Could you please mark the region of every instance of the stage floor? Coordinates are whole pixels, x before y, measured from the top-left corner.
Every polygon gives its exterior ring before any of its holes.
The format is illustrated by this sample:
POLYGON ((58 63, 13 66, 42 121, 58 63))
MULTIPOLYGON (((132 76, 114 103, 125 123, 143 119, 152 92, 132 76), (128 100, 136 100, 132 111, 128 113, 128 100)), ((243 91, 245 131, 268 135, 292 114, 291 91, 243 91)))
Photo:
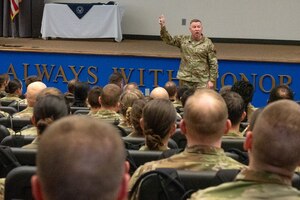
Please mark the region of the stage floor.
MULTIPOLYGON (((119 43, 113 41, 113 39, 78 40, 62 39, 56 39, 46 40, 34 38, 6 38, 0 37, 0 51, 17 51, 51 53, 85 54, 100 55, 137 56, 171 58, 178 58, 180 55, 178 48, 167 45, 161 41, 155 40, 132 40, 126 39, 119 43)), ((299 63, 300 63, 300 46, 288 45, 241 44, 233 43, 215 43, 218 59, 223 60, 251 61, 268 62, 299 63)))

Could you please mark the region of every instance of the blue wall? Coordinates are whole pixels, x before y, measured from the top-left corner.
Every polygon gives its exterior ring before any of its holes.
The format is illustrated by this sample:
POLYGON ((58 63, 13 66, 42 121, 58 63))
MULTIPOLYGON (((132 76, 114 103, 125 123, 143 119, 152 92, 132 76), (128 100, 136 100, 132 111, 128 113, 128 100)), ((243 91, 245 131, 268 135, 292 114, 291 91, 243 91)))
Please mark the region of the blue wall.
MULTIPOLYGON (((171 79, 177 81, 176 75, 179 64, 179 59, 169 58, 160 58, 121 56, 80 55, 70 54, 42 53, 18 52, 10 52, 2 51, 0 54, 0 73, 9 73, 13 79, 15 77, 21 80, 28 76, 39 74, 43 76, 43 81, 49 86, 57 87, 65 92, 67 88, 67 81, 73 79, 78 76, 81 81, 87 81, 92 85, 98 85, 103 86, 107 84, 109 75, 115 70, 121 71, 128 82, 135 82, 139 84, 142 91, 146 88, 152 88, 157 85, 163 86, 165 82, 171 79)), ((296 89, 300 81, 297 76, 300 72, 300 63, 293 64, 285 63, 231 61, 219 60, 219 76, 216 87, 218 89, 224 85, 232 85, 235 80, 246 79, 250 81, 255 87, 255 93, 253 103, 256 107, 264 106, 268 98, 269 92, 274 86, 283 83, 289 84, 296 94, 296 99, 300 98, 296 89)))

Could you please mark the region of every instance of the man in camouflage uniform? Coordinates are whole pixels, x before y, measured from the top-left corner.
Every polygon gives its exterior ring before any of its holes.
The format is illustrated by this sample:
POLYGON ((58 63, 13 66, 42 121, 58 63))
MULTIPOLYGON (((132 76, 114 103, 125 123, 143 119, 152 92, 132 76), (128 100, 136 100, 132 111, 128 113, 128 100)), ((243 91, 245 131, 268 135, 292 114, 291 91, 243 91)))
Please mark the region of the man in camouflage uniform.
POLYGON ((254 127, 253 131, 248 131, 245 146, 248 150, 250 162, 248 168, 244 170, 237 176, 235 182, 227 183, 221 185, 196 192, 191 196, 191 200, 202 199, 200 200, 253 199, 300 199, 300 192, 291 186, 291 182, 295 168, 300 164, 300 106, 296 103, 290 100, 281 100, 268 105, 259 115, 254 127))
POLYGON ((33 113, 33 108, 35 104, 36 100, 36 99, 38 95, 43 89, 47 88, 47 87, 43 82, 37 81, 28 85, 26 94, 27 104, 28 105, 27 108, 20 112, 14 114, 13 117, 16 118, 25 118, 29 119, 32 117, 33 113))
POLYGON ((192 35, 181 35, 172 37, 168 32, 165 25, 165 19, 163 15, 159 17, 159 21, 161 28, 160 34, 163 41, 170 45, 180 48, 181 54, 181 61, 177 76, 183 85, 188 85, 189 87, 202 88, 206 87, 210 88, 214 88, 214 83, 218 76, 218 62, 216 56, 216 51, 214 46, 211 40, 203 35, 202 32, 203 28, 200 20, 196 19, 191 20, 189 29, 192 35))
POLYGON ((121 116, 118 112, 120 107, 119 104, 119 99, 122 91, 120 87, 119 87, 115 84, 107 84, 103 89, 102 93, 99 99, 101 106, 100 110, 98 111, 94 114, 89 114, 89 116, 93 116, 92 117, 101 119, 113 124, 119 124, 120 120, 121 120, 121 116))
MULTIPOLYGON (((244 167, 244 165, 239 163, 231 158, 227 157, 221 147, 221 137, 230 129, 230 121, 228 120, 227 107, 222 97, 214 91, 210 89, 199 89, 194 95, 188 98, 184 108, 184 115, 180 125, 182 133, 186 135, 187 141, 187 147, 183 152, 165 159, 147 163, 137 169, 131 178, 129 188, 131 189, 136 181, 143 173, 159 168, 172 168, 195 171, 227 169, 240 169, 244 167)), ((131 198, 135 200, 135 195, 131 198)))
POLYGON ((241 120, 242 122, 246 115, 244 104, 244 102, 242 98, 238 93, 230 91, 227 91, 221 95, 225 101, 227 106, 228 112, 228 118, 231 122, 231 127, 229 131, 225 136, 224 134, 224 138, 242 138, 244 137, 242 133, 240 132, 240 128, 241 120))

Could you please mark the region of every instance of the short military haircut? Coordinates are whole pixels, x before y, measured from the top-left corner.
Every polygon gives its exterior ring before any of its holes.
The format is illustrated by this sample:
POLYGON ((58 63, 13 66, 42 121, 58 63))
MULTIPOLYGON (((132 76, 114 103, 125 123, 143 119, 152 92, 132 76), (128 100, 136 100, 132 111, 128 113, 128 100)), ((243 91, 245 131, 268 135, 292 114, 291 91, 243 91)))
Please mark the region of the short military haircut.
POLYGON ((300 159, 300 113, 300 107, 297 103, 290 100, 280 100, 270 104, 266 107, 263 110, 259 115, 256 121, 253 131, 252 148, 252 152, 253 158, 257 162, 262 163, 273 166, 286 169, 292 171, 299 165, 300 159))
POLYGON ((224 133, 225 128, 228 115, 227 108, 226 104, 224 100, 218 93, 213 90, 209 89, 198 89, 193 95, 188 98, 186 103, 184 107, 184 113, 183 118, 186 124, 186 128, 190 130, 190 131, 195 137, 200 136, 215 139, 220 139, 224 133))
POLYGON ((175 97, 175 96, 177 92, 177 87, 176 83, 172 81, 169 81, 165 83, 164 88, 165 88, 169 95, 169 97, 175 97))
POLYGON ((228 112, 228 117, 233 125, 236 125, 240 123, 241 121, 242 116, 245 110, 244 106, 244 102, 242 98, 238 93, 229 91, 230 92, 224 93, 222 95, 223 99, 224 99, 227 106, 228 112))
POLYGON ((93 108, 100 108, 101 106, 100 102, 99 101, 99 97, 101 96, 102 92, 102 87, 98 86, 95 86, 89 91, 88 96, 88 101, 89 105, 93 108))
POLYGON ((193 19, 190 21, 190 25, 191 24, 195 22, 200 22, 202 24, 201 20, 197 19, 193 19))
POLYGON ((254 93, 254 88, 252 84, 249 81, 241 80, 234 83, 231 88, 231 91, 236 92, 241 95, 241 97, 243 98, 245 105, 245 109, 247 106, 252 100, 254 93))
POLYGON ((114 84, 106 84, 108 85, 104 86, 101 96, 101 106, 106 107, 112 107, 117 106, 122 91, 120 87, 114 84))
POLYGON ((117 129, 112 125, 102 121, 84 116, 73 115, 57 121, 50 126, 45 132, 40 142, 37 158, 37 172, 41 185, 42 190, 45 195, 46 199, 57 200, 64 200, 68 199, 77 200, 96 199, 107 200, 116 199, 125 169, 125 153, 124 146, 117 129))
POLYGON ((281 99, 285 99, 294 100, 294 94, 292 90, 286 85, 281 85, 277 86, 271 90, 269 97, 268 103, 270 103, 281 99))

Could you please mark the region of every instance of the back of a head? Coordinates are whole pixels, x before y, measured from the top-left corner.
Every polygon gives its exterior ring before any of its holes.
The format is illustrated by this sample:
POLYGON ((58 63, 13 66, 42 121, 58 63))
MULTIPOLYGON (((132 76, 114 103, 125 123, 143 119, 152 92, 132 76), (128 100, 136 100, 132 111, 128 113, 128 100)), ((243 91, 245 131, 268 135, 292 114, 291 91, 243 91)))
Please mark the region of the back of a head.
POLYGON ((290 100, 280 100, 266 106, 263 110, 259 115, 257 119, 253 130, 252 147, 251 151, 255 162, 253 163, 259 163, 263 166, 267 166, 267 165, 279 168, 283 168, 288 170, 291 172, 299 165, 300 159, 300 112, 300 107, 297 103, 290 100))
POLYGON ((102 91, 102 87, 99 86, 95 86, 89 91, 88 96, 88 101, 89 105, 93 108, 100 108, 101 106, 99 100, 100 95, 101 97, 102 91))
POLYGON ((29 107, 30 106, 33 106, 39 93, 44 89, 48 87, 42 82, 38 81, 37 81, 35 82, 34 82, 28 85, 26 94, 26 98, 28 102, 29 107))
POLYGON ((68 92, 75 94, 74 93, 75 89, 75 85, 77 81, 76 79, 71 79, 73 80, 68 81, 67 88, 68 88, 68 92))
POLYGON ((25 78, 25 84, 27 88, 28 86, 28 85, 34 82, 38 81, 42 81, 43 80, 39 77, 35 75, 31 75, 33 76, 27 76, 29 77, 25 78))
POLYGON ((135 101, 134 102, 132 106, 130 120, 136 134, 143 136, 143 131, 140 124, 140 120, 142 117, 142 115, 143 109, 146 104, 146 100, 144 99, 139 99, 135 101))
POLYGON ((167 92, 168 92, 170 98, 171 97, 175 97, 175 96, 177 92, 177 87, 176 83, 172 81, 169 81, 165 83, 164 87, 167 92))
POLYGON ((101 106, 106 107, 114 107, 118 105, 119 99, 122 91, 121 88, 114 84, 106 84, 108 85, 104 86, 101 96, 101 106))
POLYGON ((162 140, 166 138, 166 137, 170 131, 171 127, 175 125, 176 119, 177 116, 176 111, 173 105, 169 100, 163 99, 156 99, 149 101, 145 106, 143 110, 144 133, 144 134, 146 138, 146 143, 149 149, 152 150, 158 150, 158 147, 163 145, 162 140))
POLYGON ((234 83, 231 88, 231 91, 236 92, 243 98, 245 105, 248 105, 252 100, 254 93, 254 88, 252 84, 249 81, 241 80, 234 83))
POLYGON ((37 173, 46 199, 50 200, 67 200, 65 199, 80 200, 93 199, 110 200, 117 199, 118 191, 122 181, 122 177, 125 172, 125 151, 123 143, 116 128, 105 122, 83 116, 73 115, 57 121, 48 128, 41 139, 38 150, 37 161, 37 173))
POLYGON ((242 119, 242 116, 245 110, 244 106, 244 102, 242 98, 238 93, 229 91, 230 92, 224 93, 222 95, 223 99, 224 99, 227 106, 228 112, 228 117, 233 125, 236 125, 240 123, 242 119))
POLYGON ((180 98, 183 108, 185 106, 187 99, 195 93, 196 89, 194 88, 187 88, 189 89, 185 90, 181 97, 181 100, 180 98))
POLYGON ((131 90, 135 90, 135 89, 139 90, 139 88, 138 84, 134 82, 129 82, 131 83, 127 83, 124 87, 124 89, 123 87, 124 91, 131 90))
POLYGON ((281 85, 277 86, 271 90, 269 97, 268 103, 270 103, 278 100, 285 99, 294 100, 294 94, 292 90, 286 85, 281 85))
POLYGON ((167 91, 162 87, 157 87, 153 89, 150 94, 150 98, 155 99, 165 99, 169 100, 169 95, 167 91))
POLYGON ((189 97, 184 107, 184 113, 183 118, 186 124, 187 132, 189 132, 193 138, 204 138, 216 140, 220 139, 224 133, 225 128, 227 123, 228 113, 226 104, 224 100, 218 93, 213 90, 209 89, 198 89, 193 95, 189 97))
POLYGON ((88 94, 89 90, 89 86, 87 82, 81 82, 79 81, 75 83, 74 96, 75 102, 76 100, 81 101, 86 101, 88 94))
POLYGON ((120 97, 120 106, 121 106, 120 110, 122 115, 125 116, 126 116, 126 113, 129 107, 133 107, 132 106, 135 100, 145 98, 140 90, 132 89, 134 90, 128 90, 123 92, 120 97))
POLYGON ((63 95, 58 96, 56 95, 49 94, 47 95, 39 98, 34 107, 33 115, 38 132, 38 134, 42 134, 49 125, 53 123, 53 121, 57 120, 68 115, 69 111, 68 107, 64 98, 63 95))
POLYGON ((17 79, 12 79, 14 80, 10 80, 5 88, 5 91, 10 94, 14 94, 18 89, 22 89, 22 85, 21 81, 17 79))
POLYGON ((111 74, 109 78, 109 84, 114 84, 118 86, 122 89, 124 84, 123 82, 123 78, 122 74, 118 72, 115 72, 111 74))

